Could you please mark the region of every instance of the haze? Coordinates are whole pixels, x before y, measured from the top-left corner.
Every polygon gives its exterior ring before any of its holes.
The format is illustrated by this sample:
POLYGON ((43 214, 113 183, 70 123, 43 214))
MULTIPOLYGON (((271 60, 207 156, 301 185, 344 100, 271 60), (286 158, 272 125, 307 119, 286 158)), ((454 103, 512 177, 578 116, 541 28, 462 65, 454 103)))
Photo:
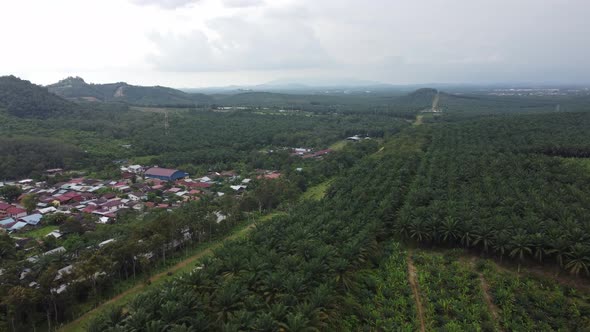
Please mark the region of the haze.
POLYGON ((96 83, 122 81, 144 85, 163 85, 175 87, 196 87, 238 84, 257 84, 276 79, 288 78, 299 80, 351 78, 399 84, 424 83, 484 83, 507 82, 562 83, 587 83, 590 72, 590 46, 586 35, 589 30, 590 2, 582 0, 492 0, 433 0, 405 1, 380 0, 364 1, 338 0, 127 0, 82 1, 78 0, 5 0, 0 3, 0 75, 13 74, 40 84, 49 84, 70 75, 83 76, 87 81, 96 83))

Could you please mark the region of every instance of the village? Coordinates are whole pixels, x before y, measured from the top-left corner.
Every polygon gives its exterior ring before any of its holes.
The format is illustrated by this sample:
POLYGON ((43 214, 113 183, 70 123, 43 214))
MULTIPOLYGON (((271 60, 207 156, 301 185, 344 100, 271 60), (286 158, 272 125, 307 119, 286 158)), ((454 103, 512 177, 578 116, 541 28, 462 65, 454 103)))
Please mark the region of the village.
MULTIPOLYGON (((100 180, 84 177, 75 177, 63 182, 59 182, 49 185, 47 181, 35 182, 30 179, 1 183, 2 187, 12 186, 20 189, 21 193, 14 203, 0 201, 0 232, 8 233, 15 241, 18 250, 24 250, 27 264, 20 274, 20 279, 24 280, 32 270, 30 266, 36 264, 41 258, 56 255, 64 255, 67 250, 63 245, 39 254, 26 254, 35 247, 30 245, 30 241, 51 242, 68 236, 68 232, 63 232, 57 227, 48 225, 58 219, 58 225, 68 218, 85 222, 86 229, 93 229, 92 222, 96 224, 116 224, 119 215, 126 211, 146 212, 156 209, 171 211, 190 201, 198 201, 205 197, 220 197, 231 194, 241 196, 253 180, 267 179, 271 180, 280 178, 282 174, 276 171, 256 170, 254 178, 243 178, 234 171, 212 172, 196 179, 181 170, 155 167, 145 167, 141 165, 121 166, 121 175, 120 179, 100 180), (34 197, 35 207, 23 202, 27 197, 34 197), (41 236, 37 238, 26 236, 36 231, 42 231, 41 236), (223 191, 229 187, 231 192, 223 191)), ((73 254, 58 272, 56 281, 63 279, 73 271, 76 258, 73 254)), ((50 177, 64 176, 66 172, 62 169, 51 169, 44 172, 50 177)), ((61 294, 68 288, 69 282, 65 282, 51 290, 56 294, 61 294)), ((116 241, 113 237, 99 243, 95 249, 99 250, 116 241)), ((215 212, 216 223, 222 223, 227 217, 220 212, 215 212)), ((154 254, 148 251, 143 255, 150 259, 154 254)), ((38 286, 35 280, 28 286, 33 287, 38 286)), ((170 247, 177 247, 179 243, 170 243, 170 247)))
MULTIPOLYGON (((120 177, 111 179, 97 179, 59 168, 45 170, 44 175, 45 181, 35 181, 31 179, 0 182, 0 188, 15 188, 19 195, 10 200, 5 197, 0 202, 0 233, 6 233, 14 239, 18 251, 23 251, 29 265, 34 264, 42 257, 65 254, 67 250, 64 246, 58 246, 42 253, 26 253, 33 248, 31 242, 38 244, 59 240, 60 244, 70 234, 61 227, 66 219, 78 221, 84 225, 84 231, 91 231, 99 224, 108 225, 117 223, 119 216, 128 211, 143 213, 160 210, 173 211, 188 202, 201 200, 206 198, 214 200, 228 195, 238 199, 257 181, 266 180, 272 181, 280 178, 284 175, 278 170, 256 169, 244 176, 233 170, 213 171, 195 178, 182 170, 134 164, 120 165, 120 177)), ((334 151, 330 149, 316 150, 308 148, 286 148, 291 156, 302 160, 321 159, 334 151)), ((72 271, 75 260, 58 270, 58 278, 72 271)), ((221 223, 228 217, 219 210, 214 213, 216 223, 221 223)), ((99 243, 95 249, 98 250, 117 240, 111 237, 99 243)), ((66 290, 66 283, 53 290, 58 294, 66 290)), ((25 278, 30 268, 24 268, 21 274, 21 279, 25 278)), ((301 172, 304 168, 296 167, 295 172, 301 172)))
MULTIPOLYGON (((96 223, 107 224, 116 222, 118 213, 125 210, 145 211, 151 209, 164 209, 169 210, 179 207, 185 202, 198 200, 206 196, 219 197, 229 193, 222 190, 226 184, 236 196, 242 194, 253 179, 243 178, 234 171, 212 172, 198 178, 192 178, 182 170, 154 167, 145 167, 141 165, 121 166, 121 175, 120 179, 101 180, 84 177, 76 177, 64 182, 60 182, 50 185, 46 181, 35 182, 31 179, 1 183, 0 187, 13 186, 20 188, 22 192, 13 204, 0 200, 0 229, 16 237, 41 225, 43 219, 55 214, 64 214, 75 218, 79 218, 89 214, 96 223), (28 196, 34 196, 36 206, 27 208, 22 202, 28 196)), ((268 170, 256 170, 255 179, 276 179, 281 176, 281 172, 268 170)), ((45 172, 50 176, 64 175, 63 169, 52 169, 45 172)), ((56 230, 46 235, 58 238, 63 235, 56 230)))

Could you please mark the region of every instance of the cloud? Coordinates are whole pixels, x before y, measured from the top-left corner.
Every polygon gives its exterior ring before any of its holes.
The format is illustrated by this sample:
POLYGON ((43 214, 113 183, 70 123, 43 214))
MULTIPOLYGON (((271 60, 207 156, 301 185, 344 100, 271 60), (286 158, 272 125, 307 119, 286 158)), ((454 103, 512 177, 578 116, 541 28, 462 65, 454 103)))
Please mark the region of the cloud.
POLYGON ((225 7, 232 8, 258 7, 265 4, 266 3, 262 0, 222 0, 222 2, 225 7))
POLYGON ((201 0, 131 0, 133 4, 145 6, 150 5, 158 6, 165 9, 173 9, 187 6, 188 5, 199 1, 201 0))
POLYGON ((265 18, 249 21, 244 18, 234 17, 220 18, 207 22, 207 28, 217 37, 213 38, 198 30, 182 34, 169 34, 165 35, 157 33, 151 35, 150 39, 156 46, 158 52, 147 57, 157 69, 165 71, 193 71, 191 72, 246 70, 266 70, 308 68, 324 66, 330 66, 333 61, 324 49, 312 28, 297 20, 276 22, 265 18))

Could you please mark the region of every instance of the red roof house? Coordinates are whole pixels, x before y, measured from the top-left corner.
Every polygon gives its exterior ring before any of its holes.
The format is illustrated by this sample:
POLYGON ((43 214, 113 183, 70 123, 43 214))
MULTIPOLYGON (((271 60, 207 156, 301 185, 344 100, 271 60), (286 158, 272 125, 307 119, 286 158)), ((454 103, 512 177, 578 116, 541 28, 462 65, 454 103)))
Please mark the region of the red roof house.
POLYGON ((13 206, 9 207, 11 208, 6 209, 6 211, 8 214, 10 216, 14 218, 19 218, 23 217, 27 215, 27 211, 21 208, 20 208, 13 206))
POLYGON ((9 208, 13 206, 7 203, 1 202, 0 203, 0 211, 5 211, 9 208))

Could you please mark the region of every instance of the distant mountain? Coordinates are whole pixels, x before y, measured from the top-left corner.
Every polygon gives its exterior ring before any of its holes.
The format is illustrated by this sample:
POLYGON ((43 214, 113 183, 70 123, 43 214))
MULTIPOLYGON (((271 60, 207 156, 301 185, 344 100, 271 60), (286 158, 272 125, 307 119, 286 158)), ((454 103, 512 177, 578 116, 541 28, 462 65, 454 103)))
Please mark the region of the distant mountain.
POLYGON ((256 85, 243 85, 239 86, 235 85, 223 87, 191 88, 181 89, 186 92, 198 92, 210 94, 236 94, 248 92, 269 92, 289 94, 309 94, 314 95, 321 94, 336 95, 383 92, 386 91, 390 92, 395 90, 408 91, 404 87, 373 81, 341 78, 335 79, 306 78, 304 79, 279 79, 256 85))
POLYGON ((166 87, 158 86, 148 87, 131 85, 124 82, 101 84, 89 84, 79 77, 69 77, 54 84, 47 86, 50 92, 68 99, 82 101, 109 102, 122 102, 135 105, 154 106, 160 105, 177 106, 186 106, 198 104, 209 104, 213 101, 211 97, 200 93, 188 93, 178 90, 166 87))
POLYGON ((68 113, 77 109, 77 105, 49 92, 47 88, 33 84, 28 81, 20 79, 14 76, 2 76, 0 79, 0 108, 6 109, 10 114, 20 117, 36 117, 43 118, 68 113))

